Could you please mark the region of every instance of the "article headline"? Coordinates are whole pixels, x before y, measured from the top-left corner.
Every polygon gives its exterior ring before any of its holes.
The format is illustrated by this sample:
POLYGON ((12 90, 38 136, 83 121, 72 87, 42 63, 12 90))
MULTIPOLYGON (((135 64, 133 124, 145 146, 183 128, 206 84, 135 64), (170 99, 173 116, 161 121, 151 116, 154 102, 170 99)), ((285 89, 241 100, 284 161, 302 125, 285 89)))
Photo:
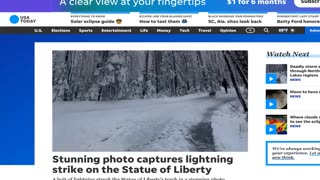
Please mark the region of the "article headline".
POLYGON ((54 155, 53 158, 53 163, 58 165, 53 168, 53 173, 57 174, 66 173, 72 174, 91 173, 106 173, 111 174, 124 173, 142 173, 146 174, 159 173, 185 173, 189 174, 196 173, 200 173, 205 175, 209 175, 212 171, 212 164, 217 163, 230 165, 233 164, 233 157, 226 157, 217 155, 215 156, 207 156, 199 155, 197 156, 187 155, 184 157, 162 157, 158 156, 150 157, 133 157, 125 156, 117 157, 112 155, 103 157, 88 156, 86 155, 78 157, 71 157, 54 155), (158 167, 154 166, 160 164, 167 164, 166 166, 158 167), (86 168, 80 166, 86 164, 86 168), (121 164, 121 169, 117 165, 121 164), (136 166, 137 163, 142 165, 136 166))

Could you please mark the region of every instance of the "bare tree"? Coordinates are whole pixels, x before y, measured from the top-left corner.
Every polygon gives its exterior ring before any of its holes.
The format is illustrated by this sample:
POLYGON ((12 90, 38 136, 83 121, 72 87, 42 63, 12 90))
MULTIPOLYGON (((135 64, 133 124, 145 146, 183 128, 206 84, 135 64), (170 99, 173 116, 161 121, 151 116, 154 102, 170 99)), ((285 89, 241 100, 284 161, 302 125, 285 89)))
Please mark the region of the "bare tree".
POLYGON ((145 97, 147 93, 147 90, 148 86, 147 88, 148 76, 149 60, 149 51, 146 51, 145 54, 145 68, 144 79, 143 90, 142 94, 143 98, 145 97))
POLYGON ((177 70, 175 69, 177 69, 176 66, 176 60, 177 62, 175 55, 173 51, 172 50, 172 55, 173 63, 172 61, 173 67, 173 77, 174 75, 172 86, 173 86, 173 90, 172 95, 177 96, 178 80, 177 70))
POLYGON ((248 111, 248 108, 245 101, 244 102, 244 98, 243 98, 239 88, 236 81, 235 76, 232 70, 231 66, 229 62, 228 52, 227 51, 223 51, 223 53, 224 59, 226 63, 229 70, 230 75, 231 79, 231 80, 236 91, 238 97, 243 107, 245 113, 249 112, 248 111))
POLYGON ((244 56, 241 51, 236 53, 234 52, 227 51, 227 53, 232 59, 232 61, 238 72, 238 73, 240 76, 246 88, 248 89, 248 82, 247 73, 244 72, 242 67, 239 61, 246 61, 247 59, 247 57, 244 57, 244 56))

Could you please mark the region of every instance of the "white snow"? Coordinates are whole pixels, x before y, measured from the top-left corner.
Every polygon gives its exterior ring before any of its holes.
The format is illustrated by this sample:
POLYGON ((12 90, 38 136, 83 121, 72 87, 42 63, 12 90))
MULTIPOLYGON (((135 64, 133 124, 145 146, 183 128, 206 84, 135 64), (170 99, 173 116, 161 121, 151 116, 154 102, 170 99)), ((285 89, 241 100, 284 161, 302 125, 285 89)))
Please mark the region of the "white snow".
POLYGON ((109 71, 113 71, 115 69, 113 65, 112 64, 108 64, 107 67, 108 72, 109 71))
POLYGON ((212 121, 212 126, 214 129, 215 142, 219 142, 220 150, 244 150, 247 146, 247 137, 242 137, 240 142, 231 141, 232 136, 238 136, 240 118, 229 112, 227 113, 229 105, 221 106, 232 101, 238 101, 235 93, 226 95, 218 91, 216 97, 209 97, 208 93, 184 96, 182 97, 139 100, 129 100, 109 102, 57 102, 53 104, 53 150, 56 151, 189 151, 194 148, 188 139, 190 128, 195 125, 204 120, 204 115, 208 108, 226 107, 218 110, 216 114, 222 116, 225 112, 227 115, 223 117, 223 121, 217 121, 213 116, 212 121), (224 134, 227 138, 228 142, 222 143, 224 134), (217 124, 221 131, 215 130, 217 124), (229 143, 237 143, 233 147, 229 143), (232 129, 228 129, 232 123, 232 129), (216 134, 221 133, 222 135, 216 134))
POLYGON ((246 115, 242 113, 242 107, 238 105, 241 103, 238 101, 234 101, 224 105, 219 108, 219 110, 214 111, 214 114, 211 120, 212 124, 213 133, 216 149, 218 151, 247 151, 248 147, 248 127, 247 123, 245 119, 246 115))
POLYGON ((119 64, 121 64, 125 62, 125 58, 122 56, 118 54, 114 54, 111 58, 110 56, 109 62, 119 64))
POLYGON ((281 78, 278 79, 280 79, 280 83, 283 84, 287 83, 287 73, 286 72, 282 72, 279 74, 277 75, 281 78))

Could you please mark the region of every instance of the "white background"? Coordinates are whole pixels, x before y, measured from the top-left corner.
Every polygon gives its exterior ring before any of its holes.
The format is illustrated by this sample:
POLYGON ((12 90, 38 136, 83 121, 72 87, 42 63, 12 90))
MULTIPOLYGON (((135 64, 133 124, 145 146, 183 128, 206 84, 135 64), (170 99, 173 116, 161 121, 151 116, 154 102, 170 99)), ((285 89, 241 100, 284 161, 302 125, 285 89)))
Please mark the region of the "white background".
MULTIPOLYGON (((111 154, 115 156, 124 156, 123 155, 135 157, 142 156, 184 156, 188 154, 195 156, 200 154, 206 156, 215 156, 218 154, 221 156, 234 156, 233 165, 221 164, 209 164, 204 166, 213 168, 209 177, 202 174, 123 174, 70 175, 70 177, 131 177, 150 177, 155 178, 174 177, 217 178, 221 177, 227 180, 235 180, 258 179, 260 180, 279 179, 302 180, 300 179, 319 180, 318 166, 297 166, 284 167, 280 166, 266 166, 265 145, 265 141, 270 140, 317 140, 319 129, 314 129, 313 133, 306 129, 293 130, 291 134, 289 127, 287 136, 271 136, 265 134, 265 114, 284 114, 299 113, 299 115, 306 115, 308 106, 291 105, 289 100, 288 110, 265 110, 265 90, 272 88, 282 89, 291 85, 288 78, 288 84, 274 85, 265 85, 265 67, 266 63, 273 64, 279 64, 292 63, 292 59, 288 58, 277 59, 273 58, 266 58, 266 51, 270 50, 283 51, 310 51, 312 55, 317 53, 320 44, 312 43, 292 43, 288 44, 284 43, 35 43, 35 159, 35 166, 1 166, 0 171, 1 179, 11 180, 30 179, 52 180, 55 177, 69 177, 66 175, 55 175, 51 174, 53 165, 52 160, 52 155, 80 156, 85 154, 89 156, 107 156, 111 154), (249 131, 248 152, 204 152, 200 153, 194 152, 124 152, 112 153, 108 152, 62 153, 52 153, 52 50, 249 50, 249 56, 249 131), (295 107, 293 111, 290 111, 290 107, 295 107)), ((301 59, 294 58, 294 64, 308 64, 311 60, 301 59)), ((313 64, 320 64, 320 59, 312 58, 312 63, 313 64)), ((302 87, 303 83, 299 84, 295 82, 290 88, 297 86, 302 87)), ((168 164, 159 164, 157 167, 170 165, 168 164)), ((132 166, 140 166, 140 164, 132 164, 132 166)), ((308 103, 313 103, 308 98, 308 103)), ((119 168, 123 165, 119 163, 119 168)))

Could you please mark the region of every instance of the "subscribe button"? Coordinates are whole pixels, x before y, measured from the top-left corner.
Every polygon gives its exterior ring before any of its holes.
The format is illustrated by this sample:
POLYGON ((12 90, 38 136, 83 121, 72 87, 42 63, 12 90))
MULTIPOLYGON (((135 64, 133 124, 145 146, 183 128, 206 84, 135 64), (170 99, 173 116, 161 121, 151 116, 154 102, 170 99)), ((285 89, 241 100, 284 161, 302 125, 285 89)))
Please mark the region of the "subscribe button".
POLYGON ((309 35, 315 35, 319 36, 320 34, 320 27, 306 27, 305 29, 305 33, 309 35))
POLYGON ((302 8, 320 8, 320 0, 294 0, 296 6, 302 8))

